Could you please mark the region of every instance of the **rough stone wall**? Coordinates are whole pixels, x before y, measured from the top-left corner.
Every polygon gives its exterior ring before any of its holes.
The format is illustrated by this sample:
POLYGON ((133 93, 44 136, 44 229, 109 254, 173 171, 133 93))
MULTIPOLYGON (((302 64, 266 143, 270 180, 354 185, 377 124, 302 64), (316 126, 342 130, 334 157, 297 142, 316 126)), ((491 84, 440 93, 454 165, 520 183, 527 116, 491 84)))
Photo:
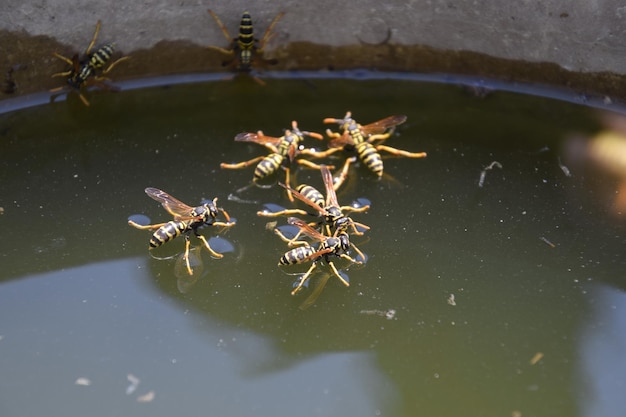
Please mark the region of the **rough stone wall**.
POLYGON ((497 0, 389 0, 334 1, 261 0, 253 1, 143 0, 139 1, 117 0, 6 0, 0 3, 0 75, 16 65, 13 75, 19 86, 18 94, 58 85, 58 80, 51 81, 48 75, 63 70, 63 63, 50 55, 54 50, 66 55, 84 50, 91 39, 97 19, 103 22, 98 43, 115 41, 117 49, 133 56, 133 61, 116 70, 116 77, 137 77, 148 75, 220 70, 223 57, 203 47, 210 45, 227 46, 227 41, 207 11, 210 7, 222 20, 232 35, 236 35, 242 10, 252 13, 258 38, 277 12, 286 12, 268 49, 280 60, 277 69, 374 67, 378 69, 420 71, 447 71, 527 81, 546 82, 623 96, 626 59, 626 5, 616 0, 556 0, 504 2, 497 0))

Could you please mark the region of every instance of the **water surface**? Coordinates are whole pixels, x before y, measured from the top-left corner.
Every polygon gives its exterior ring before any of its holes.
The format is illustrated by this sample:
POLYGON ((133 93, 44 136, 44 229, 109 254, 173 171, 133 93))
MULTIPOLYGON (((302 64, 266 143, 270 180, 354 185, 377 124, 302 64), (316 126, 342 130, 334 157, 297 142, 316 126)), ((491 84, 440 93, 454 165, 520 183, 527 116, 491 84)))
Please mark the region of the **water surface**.
MULTIPOLYGON (((250 80, 199 82, 89 95, 92 106, 86 109, 75 94, 48 105, 0 115, 2 236, 0 286, 0 414, 6 416, 37 415, 244 415, 403 416, 426 415, 619 416, 623 409, 624 360, 624 221, 615 199, 623 177, 592 165, 581 152, 606 125, 605 112, 578 104, 497 89, 483 97, 457 85, 405 80, 268 79, 265 88, 250 80), (337 196, 345 205, 361 197, 372 201, 370 212, 353 216, 372 228, 365 237, 353 239, 369 257, 366 266, 349 268, 350 288, 331 278, 315 302, 303 305, 327 269, 313 277, 311 288, 292 298, 293 270, 275 265, 288 248, 265 228, 268 220, 255 216, 265 203, 290 206, 280 188, 247 190, 237 195, 246 202, 228 200, 228 195, 249 183, 253 169, 222 171, 218 163, 246 160, 265 152, 261 146, 233 142, 236 133, 261 130, 276 137, 296 119, 302 129, 324 132, 323 117, 341 118, 348 109, 363 125, 393 114, 407 114, 408 120, 386 144, 429 155, 424 160, 385 158, 385 176, 378 181, 364 166, 355 166, 337 196), (155 223, 170 220, 166 212, 142 191, 149 186, 163 189, 192 206, 215 196, 238 224, 221 237, 234 248, 219 261, 202 252, 203 274, 182 293, 175 272, 175 260, 159 261, 147 255, 150 233, 127 226, 128 216, 141 213, 155 223), (502 166, 486 171, 480 187, 481 172, 495 160, 502 166), (141 380, 133 392, 128 373, 141 380)), ((297 170, 297 181, 322 187, 319 173, 310 170, 297 170)), ((163 246, 161 254, 175 256, 183 250, 182 238, 163 246)))

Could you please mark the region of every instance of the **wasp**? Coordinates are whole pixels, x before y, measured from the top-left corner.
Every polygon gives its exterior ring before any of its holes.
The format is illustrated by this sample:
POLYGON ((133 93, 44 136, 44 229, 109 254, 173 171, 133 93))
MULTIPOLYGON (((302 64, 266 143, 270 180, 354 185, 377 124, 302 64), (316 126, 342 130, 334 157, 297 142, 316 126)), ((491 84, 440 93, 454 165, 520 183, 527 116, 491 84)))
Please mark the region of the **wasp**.
MULTIPOLYGON (((334 187, 332 174, 327 166, 323 165, 320 168, 324 185, 326 190, 326 198, 322 197, 320 192, 313 187, 304 185, 295 190, 284 184, 280 185, 292 192, 293 196, 305 204, 314 209, 318 216, 322 218, 321 223, 325 224, 329 235, 349 229, 351 229, 353 234, 360 235, 364 234, 358 228, 369 230, 369 227, 361 223, 354 222, 351 218, 345 215, 344 212, 362 212, 366 211, 371 207, 367 205, 359 207, 347 206, 341 206, 338 202, 334 187)), ((258 216, 273 217, 283 215, 306 215, 310 213, 300 209, 288 209, 276 212, 269 212, 261 211, 257 212, 258 216)), ((295 235, 297 236, 290 240, 283 238, 287 241, 295 241, 299 235, 295 235)))
MULTIPOLYGON (((207 48, 215 50, 228 55, 234 56, 232 60, 223 62, 223 66, 234 66, 238 72, 249 73, 252 69, 253 61, 260 60, 265 46, 270 39, 275 35, 272 32, 273 28, 283 16, 285 12, 280 12, 271 22, 260 41, 254 37, 252 19, 249 12, 245 11, 242 16, 239 28, 239 32, 237 38, 232 38, 225 26, 213 11, 209 9, 208 12, 214 19, 226 38, 231 44, 229 49, 213 46, 207 48)), ((276 60, 262 60, 268 63, 275 64, 276 60)), ((258 82, 263 83, 259 79, 258 82)))
POLYGON ((169 222, 150 225, 140 225, 131 220, 127 221, 129 225, 142 230, 155 230, 149 242, 150 251, 161 246, 181 235, 185 236, 186 242, 184 260, 189 275, 193 275, 193 270, 190 260, 190 247, 189 234, 193 233, 203 244, 214 258, 223 258, 222 254, 215 252, 210 246, 205 237, 198 233, 198 229, 206 225, 222 227, 230 227, 235 224, 225 210, 217 206, 217 197, 211 201, 196 207, 189 206, 161 190, 149 187, 144 190, 148 196, 161 203, 165 210, 173 216, 174 220, 169 222), (220 213, 225 217, 225 222, 216 220, 220 213))
MULTIPOLYGON (((110 43, 104 45, 92 52, 100 30, 101 22, 99 19, 92 39, 84 53, 84 58, 80 60, 78 54, 73 55, 71 59, 54 52, 53 55, 69 64, 72 68, 63 72, 53 74, 52 77, 67 77, 67 83, 69 87, 77 91, 81 100, 86 106, 91 105, 82 93, 81 89, 90 85, 94 85, 107 90, 112 90, 114 88, 102 82, 109 79, 103 75, 111 71, 117 64, 130 58, 129 56, 124 56, 109 64, 114 52, 114 44, 110 43)), ((53 92, 61 91, 64 87, 60 87, 49 91, 53 92)))
MULTIPOLYGON (((282 137, 273 137, 264 135, 262 131, 255 133, 240 133, 235 137, 235 141, 246 142, 253 142, 263 145, 272 152, 266 156, 260 156, 247 161, 233 164, 222 163, 220 167, 224 169, 240 169, 258 163, 254 171, 253 182, 255 184, 275 173, 279 168, 283 167, 286 176, 285 183, 290 185, 290 165, 295 161, 299 164, 318 170, 320 166, 303 159, 296 160, 296 157, 300 151, 301 144, 304 140, 304 136, 308 136, 316 139, 323 140, 322 135, 313 132, 303 131, 299 129, 296 121, 292 121, 292 130, 286 130, 282 137)), ((290 191, 288 191, 288 196, 290 201, 294 201, 290 191)))
POLYGON ((349 286, 348 281, 340 275, 332 260, 329 259, 330 255, 336 256, 344 259, 356 264, 362 264, 362 262, 350 257, 347 253, 352 246, 362 257, 362 253, 350 242, 348 234, 344 231, 337 232, 332 236, 326 236, 316 230, 303 220, 293 217, 289 217, 288 223, 299 228, 301 232, 320 242, 316 248, 312 247, 306 242, 301 242, 304 244, 285 253, 280 259, 278 265, 289 265, 300 264, 313 261, 313 263, 306 273, 302 276, 297 285, 291 293, 293 295, 300 291, 310 277, 317 266, 317 261, 321 259, 325 260, 331 268, 333 273, 345 286, 349 286))
MULTIPOLYGON (((393 155, 411 158, 422 158, 427 156, 425 152, 414 153, 375 143, 383 141, 390 137, 393 129, 406 121, 406 115, 394 115, 364 126, 360 125, 353 118, 349 110, 343 119, 325 118, 322 123, 335 123, 340 125, 341 134, 327 129, 326 134, 330 138, 329 149, 323 152, 317 152, 317 157, 324 157, 341 150, 349 151, 354 150, 361 161, 374 173, 380 178, 383 174, 383 161, 379 152, 384 151, 393 155)), ((335 185, 336 190, 347 176, 347 166, 354 160, 348 159, 344 168, 343 174, 335 185)))

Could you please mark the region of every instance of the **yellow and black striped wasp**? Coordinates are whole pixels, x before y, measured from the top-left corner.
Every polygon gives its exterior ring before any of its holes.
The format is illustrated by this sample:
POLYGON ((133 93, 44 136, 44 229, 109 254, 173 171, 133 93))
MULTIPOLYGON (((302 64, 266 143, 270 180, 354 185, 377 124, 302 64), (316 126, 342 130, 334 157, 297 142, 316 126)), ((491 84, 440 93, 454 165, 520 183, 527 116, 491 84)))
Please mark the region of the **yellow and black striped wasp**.
MULTIPOLYGON (((425 152, 414 153, 375 143, 383 141, 390 137, 393 129, 406 121, 406 115, 394 115, 364 126, 357 123, 351 116, 351 112, 348 111, 343 119, 325 118, 322 123, 338 123, 342 133, 333 132, 328 128, 326 132, 330 139, 329 150, 315 153, 317 157, 324 157, 341 150, 350 151, 354 150, 361 162, 380 178, 383 174, 383 162, 379 151, 384 151, 393 155, 411 158, 422 158, 427 156, 425 152)), ((346 178, 349 164, 355 160, 348 158, 344 167, 342 174, 334 186, 336 190, 346 178)))
POLYGON ((235 224, 225 210, 217 206, 217 197, 211 201, 196 207, 191 207, 159 189, 149 187, 144 190, 148 196, 161 203, 164 208, 174 217, 174 221, 149 225, 140 225, 129 219, 128 224, 138 229, 155 231, 150 240, 149 245, 150 250, 157 248, 181 235, 185 236, 186 242, 184 260, 189 275, 193 275, 193 270, 190 261, 190 247, 189 234, 193 233, 203 244, 214 258, 223 258, 222 254, 215 252, 210 246, 206 238, 199 233, 198 229, 204 226, 230 227, 235 224), (217 221, 217 217, 221 212, 226 222, 217 221))
MULTIPOLYGON (((107 65, 111 59, 114 52, 114 44, 109 43, 102 46, 93 52, 91 52, 97 39, 102 22, 98 19, 93 37, 84 54, 84 58, 80 59, 77 53, 70 59, 54 51, 53 55, 67 63, 72 67, 68 70, 63 72, 53 74, 52 77, 67 77, 67 83, 69 87, 77 91, 81 100, 87 107, 91 104, 82 93, 81 89, 93 85, 105 90, 114 90, 115 88, 102 82, 109 79, 103 75, 111 71, 117 64, 130 58, 129 56, 124 56, 107 65)), ((53 89, 49 92, 57 92, 62 90, 68 86, 53 89)))
MULTIPOLYGON (((223 163, 219 166, 224 169, 240 169, 258 163, 255 169, 253 179, 253 184, 258 185, 258 182, 270 176, 282 167, 285 171, 286 178, 284 183, 290 185, 290 167, 293 162, 318 170, 320 166, 304 159, 296 159, 305 135, 322 141, 322 135, 313 132, 303 131, 299 129, 296 121, 292 121, 292 130, 286 130, 284 135, 280 137, 265 136, 261 130, 256 133, 240 133, 235 137, 235 141, 248 142, 253 142, 263 145, 271 151, 270 155, 256 157, 247 161, 231 164, 223 163)), ((288 198, 293 202, 293 197, 288 189, 288 198)))
POLYGON ((289 217, 288 223, 299 228, 300 232, 305 234, 319 242, 318 247, 313 247, 304 241, 293 241, 292 245, 298 244, 301 245, 285 253, 279 260, 279 265, 292 265, 313 262, 311 266, 301 278, 291 293, 294 296, 306 283, 317 266, 317 262, 323 258, 330 267, 333 273, 345 286, 349 286, 349 282, 340 274, 330 257, 332 255, 349 261, 355 264, 362 264, 362 262, 351 257, 347 253, 352 246, 362 259, 366 259, 357 247, 350 242, 348 233, 344 230, 337 230, 333 236, 326 236, 316 230, 303 220, 293 217, 289 217))
MULTIPOLYGON (((326 191, 325 199, 320 192, 312 186, 304 185, 300 186, 295 190, 286 185, 282 184, 280 185, 291 191, 292 195, 308 206, 315 210, 317 216, 322 218, 322 222, 326 227, 326 231, 330 235, 339 231, 351 229, 353 234, 360 235, 364 235, 359 229, 369 230, 369 227, 361 223, 354 222, 351 218, 345 215, 344 212, 364 212, 371 208, 367 205, 357 207, 351 206, 341 206, 338 202, 335 190, 333 186, 333 177, 330 169, 323 164, 320 168, 322 178, 326 191)), ((300 209, 288 209, 275 212, 259 211, 256 215, 267 217, 273 217, 286 215, 290 216, 295 215, 306 215, 310 213, 300 209)), ((297 236, 290 240, 283 237, 283 240, 290 241, 295 241, 299 235, 295 235, 297 236)))
MULTIPOLYGON (((229 49, 213 46, 207 48, 215 50, 228 55, 234 56, 232 60, 223 62, 223 66, 234 66, 237 71, 245 73, 249 73, 252 69, 253 63, 260 60, 270 64, 275 64, 276 60, 268 60, 262 59, 263 50, 267 43, 273 36, 272 29, 283 16, 285 12, 280 12, 272 21, 266 30, 260 41, 254 37, 252 19, 248 11, 244 12, 241 19, 238 36, 233 39, 225 26, 213 11, 209 9, 208 12, 214 19, 226 38, 231 44, 229 49)), ((255 78, 259 83, 264 84, 261 80, 255 78)))

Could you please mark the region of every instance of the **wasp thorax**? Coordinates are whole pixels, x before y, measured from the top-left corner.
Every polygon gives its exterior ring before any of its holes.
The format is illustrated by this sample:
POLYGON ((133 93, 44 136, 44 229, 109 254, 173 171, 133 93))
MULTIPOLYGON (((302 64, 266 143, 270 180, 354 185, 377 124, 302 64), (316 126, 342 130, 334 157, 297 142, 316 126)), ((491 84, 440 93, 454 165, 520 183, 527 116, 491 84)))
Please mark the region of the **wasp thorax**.
POLYGON ((338 237, 340 244, 340 246, 342 250, 346 251, 349 249, 350 245, 349 238, 347 234, 342 234, 338 237))

